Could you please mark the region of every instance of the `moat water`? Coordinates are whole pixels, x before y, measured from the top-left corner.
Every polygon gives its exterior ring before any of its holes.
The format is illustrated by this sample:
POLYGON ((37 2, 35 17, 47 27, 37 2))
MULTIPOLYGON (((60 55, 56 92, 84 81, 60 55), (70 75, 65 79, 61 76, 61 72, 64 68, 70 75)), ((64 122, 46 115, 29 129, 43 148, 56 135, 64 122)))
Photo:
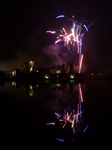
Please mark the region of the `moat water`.
POLYGON ((29 84, 23 83, 21 84, 14 81, 9 81, 0 85, 0 108, 1 112, 0 115, 1 129, 0 133, 1 139, 1 146, 5 146, 12 147, 16 148, 26 146, 24 147, 29 147, 29 146, 37 148, 41 147, 40 149, 44 148, 55 149, 92 149, 90 148, 98 149, 104 147, 108 148, 111 144, 112 136, 112 120, 111 122, 112 114, 112 83, 108 82, 100 81, 91 81, 80 83, 67 83, 63 84, 57 83, 51 84, 53 83, 37 84, 38 83, 29 84))

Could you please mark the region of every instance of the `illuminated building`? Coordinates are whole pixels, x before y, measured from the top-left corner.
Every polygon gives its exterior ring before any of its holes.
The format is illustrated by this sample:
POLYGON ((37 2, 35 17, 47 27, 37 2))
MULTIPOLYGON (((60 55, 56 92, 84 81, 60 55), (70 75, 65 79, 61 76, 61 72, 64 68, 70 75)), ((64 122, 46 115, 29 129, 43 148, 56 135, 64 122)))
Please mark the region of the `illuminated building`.
POLYGON ((12 77, 20 77, 20 71, 21 73, 20 69, 13 69, 12 73, 12 77))
POLYGON ((25 62, 24 65, 23 71, 27 73, 27 72, 32 73, 30 72, 34 71, 34 67, 35 63, 34 60, 30 60, 29 62, 25 62))
POLYGON ((75 73, 75 64, 73 63, 67 63, 67 66, 66 73, 75 73))
POLYGON ((61 74, 66 72, 66 65, 64 64, 61 65, 63 66, 57 65, 59 66, 54 66, 49 68, 45 67, 39 67, 38 70, 39 72, 53 74, 61 74))
POLYGON ((13 69, 12 74, 13 77, 16 77, 16 70, 13 69))
POLYGON ((58 65, 57 67, 55 66, 56 67, 47 68, 41 67, 43 68, 39 67, 38 69, 40 72, 45 73, 58 74, 62 74, 66 73, 64 74, 68 73, 67 74, 71 73, 75 73, 75 64, 73 63, 67 63, 67 65, 65 64, 60 65, 62 66, 58 65))

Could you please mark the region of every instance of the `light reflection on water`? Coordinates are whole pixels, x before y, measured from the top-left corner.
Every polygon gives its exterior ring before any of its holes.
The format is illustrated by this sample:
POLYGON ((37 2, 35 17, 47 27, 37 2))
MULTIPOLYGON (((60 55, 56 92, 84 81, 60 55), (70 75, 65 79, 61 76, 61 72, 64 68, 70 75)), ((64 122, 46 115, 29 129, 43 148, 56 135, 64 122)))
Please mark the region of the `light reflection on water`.
POLYGON ((9 141, 10 145, 13 145, 13 142, 17 143, 27 144, 28 146, 29 143, 34 145, 39 143, 44 144, 49 147, 57 147, 62 146, 62 148, 65 146, 70 148, 81 148, 83 145, 83 149, 93 146, 95 149, 99 145, 106 144, 110 144, 108 139, 112 139, 112 131, 111 124, 110 120, 112 116, 111 110, 112 102, 112 94, 111 89, 112 83, 94 82, 63 84, 58 83, 54 84, 32 84, 21 83, 13 81, 14 82, 6 82, 0 86, 1 104, 1 120, 3 141, 9 141))

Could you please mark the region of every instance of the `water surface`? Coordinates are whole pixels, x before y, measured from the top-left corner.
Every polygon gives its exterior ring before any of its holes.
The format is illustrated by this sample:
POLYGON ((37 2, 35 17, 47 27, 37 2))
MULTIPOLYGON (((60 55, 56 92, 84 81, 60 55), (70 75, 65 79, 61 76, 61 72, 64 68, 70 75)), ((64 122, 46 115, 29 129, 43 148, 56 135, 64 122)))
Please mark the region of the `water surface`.
POLYGON ((31 84, 21 83, 15 82, 6 82, 0 86, 0 95, 1 125, 1 145, 6 146, 16 147, 24 145, 25 147, 30 146, 38 148, 40 145, 42 149, 43 147, 54 149, 64 148, 75 149, 89 149, 93 148, 97 149, 103 146, 109 147, 111 145, 112 135, 112 125, 111 120, 112 114, 111 110, 112 106, 112 85, 110 82, 98 81, 90 81, 82 83, 60 84, 61 83, 49 84, 39 84, 35 83, 31 84), (78 114, 75 118, 75 114, 78 114))

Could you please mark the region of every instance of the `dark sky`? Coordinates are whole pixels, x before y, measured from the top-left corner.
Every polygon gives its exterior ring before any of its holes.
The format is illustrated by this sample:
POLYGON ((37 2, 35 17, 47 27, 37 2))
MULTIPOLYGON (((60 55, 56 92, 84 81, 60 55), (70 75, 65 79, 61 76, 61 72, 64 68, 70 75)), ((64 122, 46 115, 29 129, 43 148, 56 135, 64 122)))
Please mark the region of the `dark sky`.
POLYGON ((0 2, 0 70, 11 70, 14 68, 19 68, 23 65, 25 61, 29 61, 31 59, 35 59, 37 67, 55 65, 60 65, 68 61, 75 56, 70 54, 66 49, 60 47, 59 43, 55 46, 54 44, 56 37, 55 35, 47 34, 46 31, 49 30, 56 30, 60 28, 64 25, 68 27, 67 21, 63 20, 57 21, 56 16, 63 14, 70 18, 74 15, 76 20, 80 21, 81 17, 83 17, 88 20, 92 21, 97 18, 97 21, 89 28, 89 32, 84 35, 83 39, 82 52, 84 55, 82 71, 85 72, 107 72, 112 71, 112 44, 111 40, 112 30, 112 6, 111 2, 104 1, 102 2, 93 1, 68 0, 63 1, 57 0, 49 0, 44 2, 43 0, 39 1, 31 1, 25 2, 18 0, 14 1, 6 1, 0 2))

